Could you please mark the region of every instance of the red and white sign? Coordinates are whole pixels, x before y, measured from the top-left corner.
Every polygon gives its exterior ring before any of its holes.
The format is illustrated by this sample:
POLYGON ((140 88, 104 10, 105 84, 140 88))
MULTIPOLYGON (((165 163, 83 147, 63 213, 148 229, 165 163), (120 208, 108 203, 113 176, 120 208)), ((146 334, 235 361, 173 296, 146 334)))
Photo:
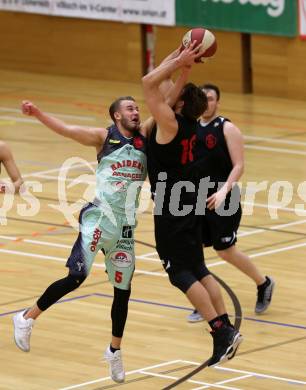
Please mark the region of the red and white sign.
POLYGON ((299 25, 300 35, 302 39, 306 39, 306 0, 299 0, 299 25))

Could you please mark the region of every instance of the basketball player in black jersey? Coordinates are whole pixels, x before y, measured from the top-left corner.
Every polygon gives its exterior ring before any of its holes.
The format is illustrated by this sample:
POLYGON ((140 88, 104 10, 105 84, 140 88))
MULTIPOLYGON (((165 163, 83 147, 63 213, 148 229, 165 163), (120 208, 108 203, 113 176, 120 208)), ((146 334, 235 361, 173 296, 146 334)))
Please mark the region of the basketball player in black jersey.
POLYGON ((23 183, 23 180, 19 170, 15 162, 13 155, 9 146, 4 142, 0 140, 0 172, 2 163, 3 164, 12 182, 12 189, 11 191, 10 186, 3 182, 0 182, 0 193, 11 192, 18 193, 20 188, 23 183))
MULTIPOLYGON (((237 249, 237 232, 241 218, 240 193, 236 185, 243 173, 244 166, 243 145, 243 138, 239 129, 231 122, 218 114, 220 91, 216 85, 210 84, 204 84, 201 88, 208 98, 208 107, 200 118, 195 151, 195 158, 200 161, 214 151, 214 155, 206 165, 205 174, 210 177, 210 182, 216 184, 208 190, 207 206, 203 220, 203 243, 205 247, 212 246, 220 257, 236 267, 248 276, 256 283, 258 291, 255 312, 259 314, 264 312, 268 307, 271 301, 274 285, 272 277, 263 276, 247 255, 237 249), (224 213, 218 211, 218 207, 223 204, 227 209, 231 201, 232 212, 224 213)), ((191 322, 196 322, 203 319, 199 312, 195 311, 187 318, 191 322)))
POLYGON ((162 64, 143 78, 143 84, 145 100, 156 122, 150 137, 148 147, 148 170, 155 206, 154 213, 156 248, 172 284, 180 289, 207 320, 212 328, 211 332, 214 343, 213 354, 208 365, 214 365, 227 360, 233 357, 242 339, 241 335, 230 324, 221 293, 216 281, 210 274, 204 263, 202 244, 202 238, 201 219, 195 215, 194 208, 196 200, 196 193, 188 166, 193 160, 192 152, 197 130, 197 119, 205 109, 207 102, 206 95, 192 83, 185 85, 173 111, 166 103, 159 89, 160 83, 178 69, 183 67, 187 73, 198 54, 195 42, 166 64, 162 64))

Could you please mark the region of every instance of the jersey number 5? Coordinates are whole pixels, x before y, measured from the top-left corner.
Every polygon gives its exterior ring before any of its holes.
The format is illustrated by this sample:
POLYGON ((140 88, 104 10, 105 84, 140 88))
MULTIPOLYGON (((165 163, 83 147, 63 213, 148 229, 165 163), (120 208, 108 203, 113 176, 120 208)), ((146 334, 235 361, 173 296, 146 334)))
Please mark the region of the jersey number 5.
POLYGON ((181 142, 181 146, 182 144, 183 148, 181 156, 181 164, 184 165, 189 162, 192 162, 194 159, 193 153, 193 149, 196 137, 196 135, 194 135, 189 139, 183 139, 181 142))
POLYGON ((119 284, 122 282, 122 272, 116 271, 115 274, 115 282, 119 284))

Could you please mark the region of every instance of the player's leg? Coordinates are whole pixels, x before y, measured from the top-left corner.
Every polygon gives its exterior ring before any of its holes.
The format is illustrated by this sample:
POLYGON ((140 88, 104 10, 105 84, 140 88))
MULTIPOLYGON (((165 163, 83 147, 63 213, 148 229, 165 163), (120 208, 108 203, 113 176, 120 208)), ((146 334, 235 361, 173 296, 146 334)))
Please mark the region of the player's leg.
POLYGON ((111 310, 112 326, 112 335, 110 344, 107 348, 104 355, 105 359, 109 362, 111 376, 114 381, 120 383, 125 381, 125 372, 122 359, 121 346, 123 336, 128 313, 128 306, 131 290, 131 283, 135 267, 134 240, 134 227, 127 224, 124 218, 117 216, 118 227, 115 227, 112 235, 115 240, 111 241, 109 245, 104 246, 106 267, 109 279, 114 287, 114 297, 111 310))
POLYGON ((265 282, 265 278, 248 256, 237 248, 235 244, 234 244, 228 248, 221 250, 216 249, 217 255, 227 262, 233 265, 249 277, 255 282, 257 286, 265 282))
POLYGON ((200 281, 201 283, 205 288, 208 292, 211 300, 216 311, 219 316, 224 316, 224 319, 225 317, 227 323, 229 323, 223 298, 219 284, 212 275, 208 275, 203 277, 200 281))
POLYGON ((209 365, 212 366, 226 361, 233 358, 239 346, 243 339, 240 333, 231 326, 225 308, 223 314, 219 315, 214 307, 209 294, 203 285, 203 284, 198 281, 193 281, 193 274, 188 272, 181 272, 176 275, 169 275, 171 282, 184 292, 191 303, 207 321, 211 328, 211 335, 213 339, 213 353, 210 359, 209 365))
POLYGON ((187 220, 185 216, 180 229, 180 220, 176 218, 175 226, 171 217, 155 217, 155 235, 158 253, 160 258, 164 260, 163 265, 165 270, 168 274, 170 282, 184 293, 192 304, 208 322, 210 326, 214 344, 212 356, 210 360, 210 366, 227 360, 237 349, 242 340, 240 333, 230 326, 219 316, 208 292, 204 285, 200 282, 209 272, 204 265, 204 259, 202 247, 202 239, 201 224, 199 219, 190 215, 187 220))
MULTIPOLYGON (((217 313, 229 326, 230 322, 226 310, 220 287, 218 283, 215 279, 210 273, 207 268, 204 261, 194 265, 193 271, 196 276, 197 280, 199 280, 209 294, 210 298, 217 313)), ((200 230, 202 231, 200 240, 207 246, 210 246, 212 243, 210 230, 202 216, 200 220, 202 226, 200 230)), ((196 308, 193 313, 188 316, 187 319, 190 322, 196 322, 203 321, 204 319, 200 312, 196 308)))
POLYGON ((274 285, 274 280, 270 277, 264 276, 252 261, 249 256, 239 250, 236 245, 237 239, 237 233, 241 218, 241 208, 240 206, 235 215, 224 217, 218 215, 214 212, 211 213, 208 218, 213 227, 212 229, 213 233, 213 246, 219 256, 224 260, 234 266, 254 281, 257 287, 257 298, 255 308, 255 313, 262 313, 267 309, 271 302, 274 285))
POLYGON ((96 254, 99 248, 98 247, 93 250, 92 243, 94 239, 97 217, 95 206, 89 204, 82 209, 79 217, 80 227, 80 232, 76 241, 72 249, 71 254, 67 262, 69 269, 69 274, 64 278, 56 281, 51 284, 32 307, 22 312, 17 313, 13 318, 14 326, 14 334, 16 345, 25 352, 29 352, 30 348, 30 340, 32 329, 34 325, 34 321, 46 310, 65 295, 79 287, 87 277, 96 254))
MULTIPOLYGON (((202 243, 204 247, 207 247, 212 246, 212 241, 211 236, 210 227, 206 220, 205 215, 201 217, 201 221, 202 229, 201 227, 202 233, 202 243)), ((204 319, 201 314, 197 309, 194 309, 192 313, 187 316, 187 321, 192 323, 204 321, 204 319)), ((202 278, 200 277, 197 279, 201 281, 201 279, 207 275, 203 275, 202 278)), ((214 291, 211 291, 212 297, 214 297, 214 291)), ((203 266, 207 270, 205 263, 203 266)))

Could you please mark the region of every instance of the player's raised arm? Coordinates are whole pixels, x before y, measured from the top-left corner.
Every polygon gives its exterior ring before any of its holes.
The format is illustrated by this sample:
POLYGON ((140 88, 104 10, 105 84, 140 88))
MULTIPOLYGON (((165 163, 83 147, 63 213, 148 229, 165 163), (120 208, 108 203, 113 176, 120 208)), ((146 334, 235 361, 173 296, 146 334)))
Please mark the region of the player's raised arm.
POLYGON ((163 95, 159 88, 162 82, 170 77, 177 69, 188 66, 191 66, 198 55, 198 47, 195 47, 195 42, 188 47, 184 49, 179 55, 161 64, 151 72, 142 78, 145 99, 150 111, 157 123, 161 136, 165 138, 160 141, 165 142, 169 142, 169 140, 177 131, 178 127, 174 112, 167 103, 166 99, 163 95))
POLYGON ((103 128, 99 128, 83 126, 75 125, 70 125, 61 120, 42 111, 35 105, 29 101, 23 101, 21 108, 24 115, 33 116, 46 126, 58 134, 68 138, 70 138, 84 145, 89 146, 93 146, 97 148, 100 148, 104 141, 106 134, 107 130, 103 128))

